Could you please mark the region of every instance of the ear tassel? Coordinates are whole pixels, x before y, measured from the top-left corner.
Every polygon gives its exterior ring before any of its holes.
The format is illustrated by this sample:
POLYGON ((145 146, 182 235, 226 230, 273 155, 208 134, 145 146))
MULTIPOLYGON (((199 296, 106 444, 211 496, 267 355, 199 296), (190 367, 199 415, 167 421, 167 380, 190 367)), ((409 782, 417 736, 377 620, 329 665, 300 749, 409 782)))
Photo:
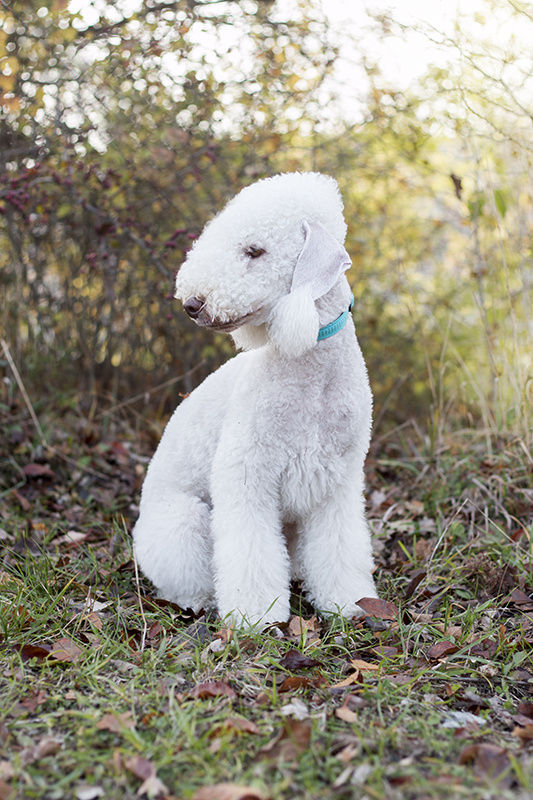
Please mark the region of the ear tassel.
POLYGON ((294 269, 290 293, 280 298, 272 312, 270 320, 267 325, 269 337, 279 352, 289 357, 298 357, 316 345, 319 328, 319 317, 314 301, 327 293, 350 266, 350 259, 344 247, 318 222, 309 223, 303 219, 304 243, 294 269))
POLYGON ((299 357, 316 344, 319 327, 319 316, 314 302, 309 284, 305 284, 295 289, 289 294, 281 298, 276 305, 268 325, 269 338, 281 354, 291 358, 299 357))

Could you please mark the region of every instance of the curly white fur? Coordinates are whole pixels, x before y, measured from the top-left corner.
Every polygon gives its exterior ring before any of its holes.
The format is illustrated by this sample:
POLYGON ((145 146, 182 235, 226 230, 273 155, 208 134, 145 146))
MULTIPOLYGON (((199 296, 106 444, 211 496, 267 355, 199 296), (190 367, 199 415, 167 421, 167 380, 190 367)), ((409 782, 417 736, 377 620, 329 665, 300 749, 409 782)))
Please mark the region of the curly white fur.
POLYGON ((140 516, 134 530, 135 553, 141 568, 165 598, 196 610, 215 606, 235 623, 264 624, 288 619, 290 577, 299 577, 318 611, 352 616, 361 613, 356 601, 375 594, 370 537, 364 513, 363 466, 370 438, 372 400, 366 370, 351 317, 340 333, 317 343, 318 327, 334 320, 348 305, 351 293, 344 272, 348 261, 343 246, 346 230, 339 191, 334 179, 313 172, 277 175, 246 187, 209 223, 187 257, 176 279, 176 297, 203 303, 196 317, 197 324, 231 332, 238 347, 246 349, 209 376, 173 413, 149 468, 142 491, 140 516))

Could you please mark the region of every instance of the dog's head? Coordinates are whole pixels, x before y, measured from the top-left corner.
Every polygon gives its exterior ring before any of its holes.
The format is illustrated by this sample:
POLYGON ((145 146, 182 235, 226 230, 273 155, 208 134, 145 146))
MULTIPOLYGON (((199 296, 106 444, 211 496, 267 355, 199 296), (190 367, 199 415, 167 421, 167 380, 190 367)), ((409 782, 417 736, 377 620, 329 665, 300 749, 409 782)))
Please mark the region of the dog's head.
POLYGON ((185 310, 197 324, 217 330, 231 332, 238 346, 253 346, 269 338, 280 351, 289 356, 299 356, 316 344, 319 322, 315 302, 332 288, 351 264, 343 245, 346 232, 342 200, 335 180, 319 173, 286 173, 259 181, 244 189, 207 225, 189 253, 176 278, 176 297, 182 300, 185 310))

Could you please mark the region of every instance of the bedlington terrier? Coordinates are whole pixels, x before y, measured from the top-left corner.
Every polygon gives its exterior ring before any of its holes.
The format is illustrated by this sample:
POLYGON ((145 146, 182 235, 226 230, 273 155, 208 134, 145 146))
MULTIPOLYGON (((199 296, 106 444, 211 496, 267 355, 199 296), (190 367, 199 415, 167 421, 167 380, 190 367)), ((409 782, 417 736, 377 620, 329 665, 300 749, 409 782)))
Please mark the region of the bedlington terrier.
POLYGON ((364 511, 363 466, 370 439, 372 399, 365 364, 357 341, 349 308, 353 299, 345 273, 351 264, 343 245, 346 232, 342 200, 335 180, 319 173, 286 173, 259 181, 243 189, 205 228, 189 253, 176 278, 176 297, 182 300, 186 313, 200 326, 231 333, 238 348, 245 350, 216 370, 179 405, 168 424, 147 472, 134 534, 135 557, 162 597, 194 610, 213 607, 233 624, 266 624, 288 620, 291 576, 301 580, 308 597, 320 612, 351 617, 361 613, 357 600, 375 595, 370 537, 364 511))

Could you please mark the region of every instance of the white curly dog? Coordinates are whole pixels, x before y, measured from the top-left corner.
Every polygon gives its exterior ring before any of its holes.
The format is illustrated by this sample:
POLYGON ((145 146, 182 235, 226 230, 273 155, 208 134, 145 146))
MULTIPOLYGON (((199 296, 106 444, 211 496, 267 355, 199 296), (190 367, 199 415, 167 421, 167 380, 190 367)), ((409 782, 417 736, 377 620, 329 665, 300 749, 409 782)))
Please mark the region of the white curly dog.
POLYGON ((218 331, 231 332, 237 346, 245 350, 214 372, 180 404, 169 422, 146 475, 134 537, 135 554, 141 568, 165 598, 193 609, 214 607, 233 624, 265 624, 289 619, 290 577, 300 578, 309 598, 319 611, 350 617, 361 613, 357 600, 376 596, 369 530, 365 519, 363 466, 370 440, 372 400, 366 369, 348 309, 353 298, 345 274, 351 263, 343 245, 346 232, 341 197, 335 179, 316 173, 288 173, 261 180, 242 190, 206 227, 183 263, 176 281, 176 294, 196 324, 218 331))

